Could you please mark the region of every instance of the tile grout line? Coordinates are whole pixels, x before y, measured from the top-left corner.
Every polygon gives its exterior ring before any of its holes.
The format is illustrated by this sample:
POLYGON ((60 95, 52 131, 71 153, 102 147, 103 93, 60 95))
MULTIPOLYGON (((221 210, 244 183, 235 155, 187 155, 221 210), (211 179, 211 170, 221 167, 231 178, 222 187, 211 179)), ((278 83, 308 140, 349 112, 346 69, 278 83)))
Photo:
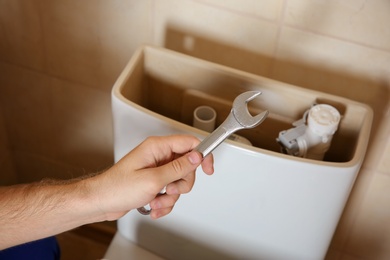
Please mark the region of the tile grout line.
POLYGON ((271 19, 266 18, 261 16, 249 13, 248 12, 235 10, 235 9, 208 3, 206 1, 202 0, 189 0, 195 3, 201 4, 201 5, 210 7, 221 10, 227 12, 235 14, 240 16, 251 17, 251 18, 267 22, 273 23, 277 22, 277 20, 271 19))
POLYGON ((286 24, 283 26, 293 29, 303 32, 308 33, 322 37, 323 37, 339 41, 350 44, 356 45, 374 50, 387 53, 390 54, 390 49, 379 47, 361 42, 355 40, 351 40, 346 38, 341 37, 332 35, 331 34, 323 33, 298 26, 290 24, 286 24))
POLYGON ((156 0, 152 0, 150 9, 151 8, 149 16, 150 24, 151 27, 150 32, 150 39, 153 44, 157 44, 157 41, 155 33, 156 29, 155 27, 156 27, 155 23, 156 19, 156 0))
POLYGON ((90 85, 84 84, 86 83, 77 82, 71 79, 51 74, 52 73, 47 72, 34 68, 24 65, 11 62, 3 60, 0 60, 0 63, 2 63, 7 66, 11 66, 17 69, 22 70, 26 70, 32 73, 37 73, 49 78, 49 80, 59 80, 70 83, 85 87, 92 90, 96 90, 103 93, 111 93, 112 86, 108 91, 100 88, 97 88, 90 85))
MULTIPOLYGON (((279 44, 279 35, 283 29, 283 27, 286 27, 298 30, 303 32, 307 32, 312 34, 337 40, 352 44, 357 45, 379 51, 383 52, 390 53, 390 49, 388 49, 368 44, 362 42, 341 37, 319 32, 291 24, 285 23, 285 18, 287 10, 287 1, 285 0, 283 1, 281 14, 279 19, 276 20, 264 18, 265 17, 258 16, 245 12, 235 10, 231 8, 228 8, 208 3, 203 0, 191 0, 191 1, 207 6, 222 10, 239 15, 244 16, 249 16, 255 19, 261 20, 272 23, 282 27, 278 29, 277 41, 277 45, 279 44)), ((276 47, 273 54, 277 53, 277 47, 276 47)))
POLYGON ((281 10, 277 24, 278 28, 276 38, 276 42, 275 47, 273 53, 273 57, 277 57, 275 56, 277 55, 280 43, 280 40, 282 32, 284 25, 286 15, 287 5, 287 0, 283 0, 283 2, 281 10))
POLYGON ((277 21, 277 27, 278 27, 275 39, 275 44, 273 52, 272 51, 271 64, 268 73, 272 79, 275 73, 275 64, 277 60, 277 55, 279 51, 281 37, 285 19, 287 7, 287 0, 283 0, 282 7, 280 12, 279 17, 277 21))

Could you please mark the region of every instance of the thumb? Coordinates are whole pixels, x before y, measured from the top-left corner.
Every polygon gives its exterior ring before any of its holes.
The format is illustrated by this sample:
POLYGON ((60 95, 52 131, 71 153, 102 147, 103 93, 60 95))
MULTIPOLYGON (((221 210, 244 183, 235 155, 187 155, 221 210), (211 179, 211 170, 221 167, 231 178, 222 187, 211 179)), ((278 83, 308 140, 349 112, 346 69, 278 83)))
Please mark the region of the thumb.
POLYGON ((158 167, 159 171, 159 177, 163 178, 163 183, 168 184, 184 177, 188 174, 194 171, 202 162, 202 158, 201 154, 195 151, 191 151, 183 156, 176 159, 162 166, 158 167))

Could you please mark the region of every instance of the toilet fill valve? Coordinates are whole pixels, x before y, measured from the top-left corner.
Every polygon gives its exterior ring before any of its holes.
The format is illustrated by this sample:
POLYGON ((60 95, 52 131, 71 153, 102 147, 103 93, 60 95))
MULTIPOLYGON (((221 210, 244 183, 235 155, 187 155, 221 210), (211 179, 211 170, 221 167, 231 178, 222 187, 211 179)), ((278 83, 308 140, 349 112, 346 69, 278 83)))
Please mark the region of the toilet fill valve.
POLYGON ((337 109, 332 106, 325 104, 321 104, 313 106, 303 114, 303 118, 293 123, 294 128, 286 130, 280 132, 277 141, 281 146, 282 152, 288 154, 295 156, 319 160, 323 160, 324 155, 329 149, 333 135, 337 130, 341 116, 337 109))

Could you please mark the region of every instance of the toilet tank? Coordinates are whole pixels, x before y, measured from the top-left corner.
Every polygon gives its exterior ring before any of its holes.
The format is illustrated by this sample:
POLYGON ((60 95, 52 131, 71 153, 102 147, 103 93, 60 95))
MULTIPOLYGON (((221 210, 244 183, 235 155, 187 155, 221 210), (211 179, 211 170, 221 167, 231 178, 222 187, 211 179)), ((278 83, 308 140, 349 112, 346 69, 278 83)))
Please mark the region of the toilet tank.
POLYGON ((214 151, 215 173, 211 176, 205 175, 199 167, 197 171, 196 182, 191 192, 181 196, 170 215, 158 220, 152 220, 134 210, 118 220, 118 231, 128 240, 166 259, 321 259, 325 257, 328 247, 364 158, 370 132, 373 114, 368 106, 348 99, 287 84, 202 60, 161 48, 142 46, 134 55, 114 85, 112 92, 112 106, 114 122, 114 148, 116 161, 149 136, 179 134, 190 134, 202 139, 209 133, 192 127, 192 114, 195 108, 202 105, 212 106, 217 111, 217 125, 223 122, 230 111, 234 98, 245 91, 260 90, 262 95, 249 103, 250 112, 254 114, 269 109, 269 116, 260 126, 249 130, 243 130, 237 133, 248 139, 253 146, 227 140, 214 151), (276 139, 280 131, 291 128, 291 124, 301 118, 303 113, 314 104, 332 104, 340 113, 342 118, 329 150, 322 161, 301 158, 281 153, 276 139))

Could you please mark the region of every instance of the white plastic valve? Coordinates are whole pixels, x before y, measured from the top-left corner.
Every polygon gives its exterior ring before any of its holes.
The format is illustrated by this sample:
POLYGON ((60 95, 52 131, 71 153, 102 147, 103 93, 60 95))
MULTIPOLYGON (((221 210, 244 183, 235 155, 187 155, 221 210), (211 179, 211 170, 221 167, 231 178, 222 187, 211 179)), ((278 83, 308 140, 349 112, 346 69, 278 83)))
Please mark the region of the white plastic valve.
POLYGON ((340 119, 340 115, 338 111, 334 107, 325 104, 321 104, 313 107, 310 109, 308 117, 308 126, 311 131, 323 138, 323 142, 327 142, 327 138, 331 137, 337 130, 340 119))
POLYGON ((303 114, 303 118, 293 123, 294 128, 286 130, 280 132, 277 141, 282 146, 282 152, 295 156, 319 160, 323 160, 325 154, 329 149, 334 133, 337 131, 341 116, 337 109, 327 104, 321 104, 313 106, 303 114))
POLYGON ((307 127, 305 133, 297 138, 297 141, 299 149, 299 156, 313 159, 322 160, 325 154, 329 148, 334 134, 337 130, 340 120, 341 116, 337 109, 329 105, 325 104, 321 104, 312 107, 309 111, 307 121, 307 127))

